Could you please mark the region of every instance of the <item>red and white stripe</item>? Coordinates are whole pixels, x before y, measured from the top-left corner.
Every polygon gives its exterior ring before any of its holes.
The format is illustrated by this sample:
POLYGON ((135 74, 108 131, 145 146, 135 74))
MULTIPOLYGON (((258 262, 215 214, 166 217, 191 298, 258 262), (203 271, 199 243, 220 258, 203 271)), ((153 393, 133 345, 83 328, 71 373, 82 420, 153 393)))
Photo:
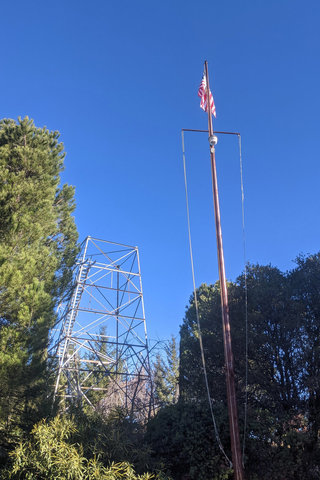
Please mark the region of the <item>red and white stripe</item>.
MULTIPOLYGON (((200 86, 199 85, 198 95, 201 99, 200 104, 200 108, 202 108, 206 113, 207 111, 207 89, 206 78, 204 74, 203 75, 202 80, 200 86)), ((214 116, 216 119, 216 110, 211 90, 209 90, 210 108, 211 112, 214 116)))

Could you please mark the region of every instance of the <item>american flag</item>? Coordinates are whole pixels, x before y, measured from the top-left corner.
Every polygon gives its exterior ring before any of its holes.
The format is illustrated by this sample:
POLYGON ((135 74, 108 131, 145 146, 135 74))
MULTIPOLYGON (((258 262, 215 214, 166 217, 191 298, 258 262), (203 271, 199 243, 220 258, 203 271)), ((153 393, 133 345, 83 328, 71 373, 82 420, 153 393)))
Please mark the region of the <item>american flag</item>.
MULTIPOLYGON (((200 106, 206 113, 207 111, 207 87, 205 74, 203 74, 202 80, 200 86, 199 85, 198 95, 201 99, 200 106)), ((211 112, 214 116, 216 119, 216 110, 211 90, 209 90, 210 106, 211 112)))

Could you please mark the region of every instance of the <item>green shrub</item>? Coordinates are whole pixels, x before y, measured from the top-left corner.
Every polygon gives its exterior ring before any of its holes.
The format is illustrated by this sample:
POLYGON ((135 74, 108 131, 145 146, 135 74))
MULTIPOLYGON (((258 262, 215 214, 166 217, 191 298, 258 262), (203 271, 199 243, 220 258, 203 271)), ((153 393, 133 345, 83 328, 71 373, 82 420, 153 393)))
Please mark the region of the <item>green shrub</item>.
POLYGON ((76 427, 73 419, 58 416, 48 422, 44 420, 34 426, 29 441, 22 443, 10 454, 12 461, 11 469, 7 473, 7 479, 13 479, 40 480, 44 479, 57 480, 92 480, 96 479, 103 480, 167 480, 162 474, 145 473, 138 476, 128 462, 112 463, 108 466, 102 464, 99 453, 89 459, 84 456, 82 444, 72 443, 71 439, 76 433, 76 427))

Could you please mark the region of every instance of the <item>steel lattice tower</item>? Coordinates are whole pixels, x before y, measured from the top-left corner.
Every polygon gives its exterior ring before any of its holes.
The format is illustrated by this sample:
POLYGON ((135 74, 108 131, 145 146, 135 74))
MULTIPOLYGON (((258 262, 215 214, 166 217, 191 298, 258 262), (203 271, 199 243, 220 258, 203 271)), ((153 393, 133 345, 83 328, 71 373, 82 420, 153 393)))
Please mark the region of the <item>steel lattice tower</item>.
POLYGON ((59 333, 55 339, 57 363, 57 372, 55 388, 55 398, 62 397, 65 402, 86 403, 105 412, 116 406, 121 406, 131 415, 141 419, 149 417, 153 406, 152 383, 140 267, 138 248, 88 237, 79 256, 74 278, 74 288, 70 301, 59 308, 59 333))

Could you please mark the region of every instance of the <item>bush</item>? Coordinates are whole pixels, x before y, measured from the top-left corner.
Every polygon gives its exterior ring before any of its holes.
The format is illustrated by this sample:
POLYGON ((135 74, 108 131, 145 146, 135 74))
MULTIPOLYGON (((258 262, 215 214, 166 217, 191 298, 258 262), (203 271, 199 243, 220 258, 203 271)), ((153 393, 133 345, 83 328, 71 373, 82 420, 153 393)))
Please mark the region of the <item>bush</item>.
MULTIPOLYGON (((176 480, 226 480, 232 477, 232 470, 228 468, 220 452, 215 438, 209 409, 206 404, 180 402, 177 404, 165 407, 149 422, 147 430, 146 439, 154 452, 154 465, 163 469, 167 468, 168 473, 176 480)), ((228 445, 228 439, 222 423, 220 434, 223 443, 228 445)))
POLYGON ((7 472, 7 479, 13 479, 40 480, 44 479, 57 480, 92 480, 96 479, 103 480, 167 480, 162 474, 145 473, 138 476, 128 462, 112 463, 108 466, 102 464, 99 453, 88 459, 84 456, 82 444, 72 443, 71 440, 78 431, 72 418, 58 416, 48 422, 44 420, 34 426, 29 441, 22 443, 10 454, 12 461, 12 467, 7 472))

